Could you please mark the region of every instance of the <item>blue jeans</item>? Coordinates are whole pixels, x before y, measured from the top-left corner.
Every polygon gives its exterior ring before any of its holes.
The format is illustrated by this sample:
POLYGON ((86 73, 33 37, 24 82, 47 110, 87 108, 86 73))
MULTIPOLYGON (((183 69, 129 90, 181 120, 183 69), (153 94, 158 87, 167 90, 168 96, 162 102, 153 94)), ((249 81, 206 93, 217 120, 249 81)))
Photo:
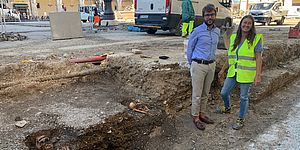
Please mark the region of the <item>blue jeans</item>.
MULTIPOLYGON (((248 95, 250 88, 252 84, 253 83, 239 83, 240 85, 240 110, 239 117, 240 119, 244 119, 245 117, 245 115, 248 109, 248 95)), ((235 88, 238 82, 236 81, 236 77, 227 77, 225 80, 224 85, 221 91, 221 96, 224 102, 225 108, 230 108, 230 95, 231 91, 235 88)))

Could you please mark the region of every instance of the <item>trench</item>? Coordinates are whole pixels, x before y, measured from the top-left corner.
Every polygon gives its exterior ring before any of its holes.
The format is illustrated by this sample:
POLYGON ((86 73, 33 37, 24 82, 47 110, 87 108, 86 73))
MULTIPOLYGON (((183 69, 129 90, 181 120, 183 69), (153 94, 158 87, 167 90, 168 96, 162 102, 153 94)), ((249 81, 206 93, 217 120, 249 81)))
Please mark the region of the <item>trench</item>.
MULTIPOLYGON (((107 75, 91 75, 85 76, 85 82, 79 79, 66 87, 63 91, 59 89, 52 91, 51 89, 47 95, 55 95, 54 97, 48 96, 43 96, 43 98, 53 102, 59 103, 64 101, 66 111, 71 114, 75 112, 69 111, 67 107, 71 106, 83 109, 88 108, 87 112, 90 109, 101 110, 92 115, 97 115, 97 113, 104 114, 103 117, 88 118, 88 114, 84 115, 80 115, 80 117, 85 117, 89 119, 81 118, 77 119, 83 120, 84 127, 74 124, 71 122, 61 122, 57 115, 56 119, 51 119, 53 128, 39 131, 29 135, 26 139, 25 142, 29 149, 37 149, 37 137, 46 136, 47 140, 40 149, 45 149, 50 148, 56 149, 66 147, 73 149, 129 149, 133 147, 140 149, 143 145, 141 141, 146 141, 146 135, 148 135, 155 126, 159 126, 166 117, 164 113, 151 104, 146 104, 151 110, 151 115, 147 115, 137 114, 126 108, 121 107, 114 104, 107 104, 112 106, 105 106, 106 104, 104 100, 110 99, 115 102, 127 106, 129 102, 135 99, 136 97, 132 95, 130 91, 122 90, 121 88, 121 84, 114 80, 113 76, 107 75), (67 99, 71 99, 70 95, 77 96, 76 100, 81 102, 76 102, 72 101, 66 102, 67 99), (123 110, 113 113, 114 106, 123 110), (104 105, 104 107, 100 107, 99 105, 104 105), (93 123, 87 123, 86 121, 89 121, 93 123)), ((84 113, 82 110, 78 113, 84 113)), ((54 110, 58 108, 50 108, 54 110)), ((103 71, 102 74, 106 74, 103 71)), ((76 115, 73 117, 77 118, 76 115)), ((70 119, 66 118, 63 120, 70 119)))
MULTIPOLYGON (((37 118, 33 119, 33 123, 41 127, 34 127, 30 132, 26 132, 26 137, 24 142, 29 149, 134 149, 143 149, 147 143, 153 136, 157 136, 160 128, 166 126, 170 131, 166 134, 172 134, 176 137, 176 131, 172 127, 174 123, 172 117, 176 117, 176 113, 190 106, 191 86, 188 68, 185 68, 176 63, 170 64, 143 64, 133 59, 129 56, 111 59, 107 62, 97 66, 90 64, 75 65, 62 62, 53 63, 39 62, 20 64, 13 64, 0 68, 0 80, 4 82, 0 86, 0 94, 3 99, 7 100, 24 101, 36 106, 46 105, 38 108, 47 110, 41 112, 37 118), (135 112, 128 108, 130 102, 137 102, 146 106, 150 109, 147 114, 135 112), (41 142, 38 139, 43 136, 45 141, 41 142)), ((276 46, 270 46, 266 53, 264 64, 265 69, 279 68, 287 62, 299 58, 300 54, 299 45, 293 44, 288 46, 283 43, 276 46)), ((296 79, 300 74, 293 73, 280 78, 282 83, 275 85, 279 88, 269 89, 267 87, 261 97, 267 96, 274 92, 281 87, 296 79)), ((214 81, 212 89, 212 99, 219 101, 218 91, 221 85, 214 81)), ((266 85, 271 85, 275 83, 271 81, 266 85)), ((261 98, 257 96, 257 102, 261 98)), ((222 62, 221 58, 218 62, 222 62)))
MULTIPOLYGON (((27 117, 31 124, 26 127, 31 128, 24 142, 29 149, 55 149, 67 147, 71 149, 142 149, 151 134, 155 128, 159 127, 168 120, 172 125, 172 120, 167 117, 170 112, 165 112, 167 107, 170 111, 176 102, 176 91, 183 93, 187 93, 189 86, 188 74, 185 69, 180 68, 178 64, 166 65, 159 65, 151 66, 145 69, 140 65, 136 63, 125 65, 122 59, 114 59, 119 62, 109 62, 108 65, 104 63, 99 66, 91 64, 70 64, 66 62, 29 62, 18 64, 9 64, 0 68, 2 76, 0 78, 3 82, 0 86, 0 93, 2 101, 9 103, 18 103, 18 106, 9 110, 11 108, 2 108, 9 113, 15 110, 23 112, 20 118, 27 118, 24 116, 36 116, 34 117, 27 117), (127 107, 130 102, 140 103, 150 109, 147 114, 138 113, 133 111, 127 107), (32 109, 27 113, 25 108, 32 109), (180 80, 173 81, 174 77, 180 80), (170 99, 175 101, 165 102, 170 99), (119 65, 109 65, 110 63, 119 65), (127 68, 119 66, 121 64, 127 68), (166 91, 170 91, 168 95, 166 91), (175 84, 174 86, 167 86, 175 84)), ((180 98, 185 99, 190 94, 182 94, 180 98)), ((9 116, 13 118, 17 116, 13 114, 9 116)))

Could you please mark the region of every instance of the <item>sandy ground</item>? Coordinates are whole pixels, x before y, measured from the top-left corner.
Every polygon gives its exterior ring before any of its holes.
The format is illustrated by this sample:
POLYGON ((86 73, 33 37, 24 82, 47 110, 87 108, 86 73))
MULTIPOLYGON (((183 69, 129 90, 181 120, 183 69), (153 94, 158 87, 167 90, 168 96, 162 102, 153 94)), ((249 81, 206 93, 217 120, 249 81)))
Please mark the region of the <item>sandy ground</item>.
MULTIPOLYGON (((228 116, 211 113, 212 117, 219 121, 215 124, 207 127, 205 132, 198 131, 194 126, 189 115, 189 107, 184 104, 174 105, 177 101, 171 103, 172 99, 184 99, 189 93, 190 85, 188 77, 188 68, 179 68, 175 64, 179 62, 184 62, 183 40, 179 37, 172 36, 165 32, 160 32, 156 35, 148 35, 144 33, 130 32, 120 30, 114 31, 105 31, 98 33, 86 32, 86 38, 68 40, 52 41, 49 27, 43 27, 11 25, 7 28, 11 31, 18 30, 28 36, 28 40, 12 42, 1 42, 0 48, 1 76, 1 96, 0 100, 1 106, 0 120, 1 126, 0 149, 35 149, 35 138, 40 135, 47 135, 50 139, 50 143, 54 143, 54 148, 58 148, 67 143, 78 143, 68 147, 75 149, 103 149, 119 149, 123 148, 136 149, 221 149, 225 147, 229 149, 237 149, 284 148, 289 142, 294 143, 298 141, 289 140, 290 132, 296 132, 300 122, 291 122, 297 115, 299 99, 299 89, 298 82, 279 93, 251 105, 249 112, 250 117, 244 130, 238 131, 231 130, 230 126, 237 115, 233 114, 228 116), (100 66, 89 64, 72 65, 66 62, 70 58, 96 55, 109 52, 115 53, 108 62, 108 66, 104 63, 100 66), (132 101, 140 101, 147 104, 154 116, 145 116, 128 111, 127 104, 132 101), (167 104, 178 109, 177 117, 168 116, 164 110, 167 104), (27 125, 21 129, 14 126, 19 118, 28 121, 27 125), (280 132, 278 137, 288 137, 282 140, 268 133, 275 131, 285 130, 287 132, 280 132), (146 58, 131 53, 131 49, 139 49, 146 58), (157 58, 163 54, 171 57, 166 61, 157 58), (265 136, 272 137, 273 141, 263 141, 265 136), (80 75, 87 70, 92 70, 89 75, 80 75), (65 78, 72 73, 76 75, 71 78, 65 78), (22 63, 22 60, 30 60, 30 63, 22 63), (111 119, 105 120, 110 116, 116 116, 111 119), (84 140, 90 142, 84 144, 84 140)), ((288 26, 257 26, 258 33, 263 33, 268 44, 287 40, 288 26), (278 31, 269 30, 274 28, 278 31)), ((216 105, 210 105, 210 112, 214 110, 216 105)), ((296 150, 300 145, 294 145, 296 150)), ((217 53, 225 53, 221 50, 217 53)))
MULTIPOLYGON (((146 149, 188 150, 193 149, 241 149, 291 149, 295 150, 299 149, 299 124, 298 115, 300 98, 298 93, 299 89, 299 81, 288 87, 283 89, 281 91, 276 93, 272 96, 264 99, 261 102, 253 104, 250 103, 250 108, 247 117, 246 126, 241 130, 238 131, 230 129, 232 124, 238 116, 238 106, 233 114, 227 115, 214 114, 216 105, 209 105, 210 116, 217 121, 214 125, 207 125, 205 131, 200 131, 193 126, 195 125, 191 122, 190 109, 185 110, 173 121, 165 122, 159 130, 162 130, 161 134, 156 137, 152 138, 148 144, 146 149)), ((238 101, 236 98, 234 104, 238 105, 238 101)))
MULTIPOLYGON (((296 103, 291 109, 287 117, 288 118, 284 120, 274 124, 261 134, 255 139, 253 141, 249 142, 249 145, 245 146, 245 148, 250 149, 299 149, 300 145, 299 134, 300 125, 299 121, 300 103, 296 103)), ((299 97, 294 97, 295 95, 294 94, 291 98, 299 99, 299 97)), ((299 87, 298 83, 295 83, 297 84, 293 86, 299 87)))

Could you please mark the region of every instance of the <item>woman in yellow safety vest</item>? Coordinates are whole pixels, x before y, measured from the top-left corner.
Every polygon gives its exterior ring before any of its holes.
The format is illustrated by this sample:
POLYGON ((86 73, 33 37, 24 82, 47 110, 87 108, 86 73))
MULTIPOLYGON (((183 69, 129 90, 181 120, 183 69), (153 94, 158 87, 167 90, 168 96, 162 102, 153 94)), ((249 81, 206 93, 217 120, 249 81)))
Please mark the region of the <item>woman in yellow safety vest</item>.
POLYGON ((233 129, 237 130, 241 129, 244 125, 244 121, 248 108, 248 95, 251 85, 254 83, 255 86, 260 84, 261 80, 262 64, 263 38, 262 34, 257 34, 255 29, 253 16, 249 15, 245 15, 241 20, 236 34, 232 34, 230 38, 229 48, 227 57, 226 62, 219 73, 219 79, 222 77, 226 69, 228 68, 227 75, 223 87, 221 91, 221 95, 224 102, 224 107, 216 109, 218 113, 231 113, 230 96, 231 91, 236 87, 238 83, 240 86, 240 108, 239 117, 236 122, 232 127, 233 129))

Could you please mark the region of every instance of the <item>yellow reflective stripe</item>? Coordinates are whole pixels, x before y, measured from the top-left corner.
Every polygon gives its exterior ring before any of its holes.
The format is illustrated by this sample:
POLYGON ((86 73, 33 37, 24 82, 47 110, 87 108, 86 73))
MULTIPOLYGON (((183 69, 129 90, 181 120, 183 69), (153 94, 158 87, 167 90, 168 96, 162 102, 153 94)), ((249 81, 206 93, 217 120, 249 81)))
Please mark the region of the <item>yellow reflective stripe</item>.
POLYGON ((255 72, 256 68, 257 67, 254 67, 242 66, 238 65, 237 68, 243 70, 254 70, 255 72))
POLYGON ((255 57, 245 56, 239 56, 238 59, 249 60, 256 60, 256 58, 255 57))
POLYGON ((229 55, 228 58, 231 59, 235 59, 236 57, 236 55, 229 55))
MULTIPOLYGON (((246 70, 256 70, 256 67, 242 66, 239 65, 237 68, 239 69, 246 70)), ((229 64, 229 68, 228 66, 229 69, 230 67, 236 65, 234 64, 229 64)))

